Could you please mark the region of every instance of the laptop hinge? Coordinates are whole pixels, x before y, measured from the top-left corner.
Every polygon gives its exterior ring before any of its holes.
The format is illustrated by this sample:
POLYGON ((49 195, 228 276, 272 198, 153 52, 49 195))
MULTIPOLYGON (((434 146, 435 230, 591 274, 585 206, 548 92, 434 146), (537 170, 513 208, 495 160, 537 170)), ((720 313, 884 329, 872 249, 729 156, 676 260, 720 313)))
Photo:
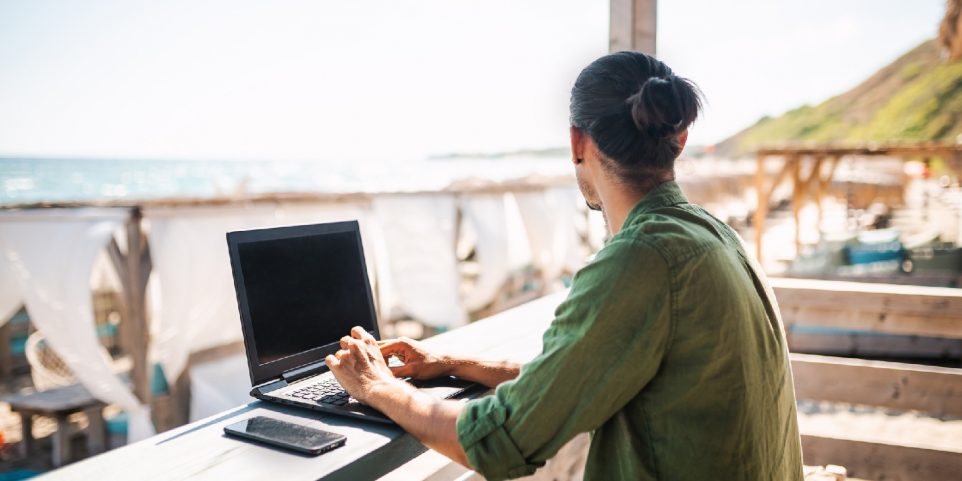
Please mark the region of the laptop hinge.
POLYGON ((322 360, 282 373, 281 377, 287 382, 289 383, 317 374, 327 367, 325 365, 322 360))
POLYGON ((250 392, 250 395, 260 398, 263 395, 287 386, 288 384, 286 380, 280 378, 276 378, 258 385, 254 386, 250 392))

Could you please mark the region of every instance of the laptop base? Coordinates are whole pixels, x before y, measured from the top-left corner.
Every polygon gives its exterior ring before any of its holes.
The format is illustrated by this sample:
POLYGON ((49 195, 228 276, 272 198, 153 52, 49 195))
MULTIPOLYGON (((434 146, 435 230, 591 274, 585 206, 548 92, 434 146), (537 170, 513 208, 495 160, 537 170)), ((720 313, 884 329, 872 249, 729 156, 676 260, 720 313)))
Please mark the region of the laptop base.
MULTIPOLYGON (((321 412, 351 417, 386 424, 396 424, 392 420, 379 411, 352 398, 347 403, 340 405, 302 399, 289 395, 302 382, 310 383, 313 378, 308 378, 290 385, 283 383, 273 383, 265 387, 276 387, 268 392, 256 388, 250 393, 255 397, 263 401, 299 407, 321 412)), ((410 381, 418 390, 438 399, 449 399, 458 397, 481 385, 451 376, 446 376, 426 381, 410 381)), ((325 373, 320 376, 334 376, 329 373, 325 373)))

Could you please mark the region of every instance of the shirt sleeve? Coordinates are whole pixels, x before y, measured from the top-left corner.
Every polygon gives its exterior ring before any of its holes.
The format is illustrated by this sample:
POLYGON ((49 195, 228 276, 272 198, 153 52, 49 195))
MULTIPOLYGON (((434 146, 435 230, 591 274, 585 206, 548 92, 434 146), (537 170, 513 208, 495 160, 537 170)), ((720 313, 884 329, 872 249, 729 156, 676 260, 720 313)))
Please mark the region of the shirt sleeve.
POLYGON ((458 437, 471 465, 490 481, 530 475, 577 434, 594 430, 625 406, 655 376, 672 332, 669 268, 661 255, 641 240, 615 238, 601 250, 593 261, 576 274, 568 297, 556 310, 554 320, 543 336, 543 352, 522 368, 517 379, 500 384, 494 395, 468 402, 457 420, 458 437))

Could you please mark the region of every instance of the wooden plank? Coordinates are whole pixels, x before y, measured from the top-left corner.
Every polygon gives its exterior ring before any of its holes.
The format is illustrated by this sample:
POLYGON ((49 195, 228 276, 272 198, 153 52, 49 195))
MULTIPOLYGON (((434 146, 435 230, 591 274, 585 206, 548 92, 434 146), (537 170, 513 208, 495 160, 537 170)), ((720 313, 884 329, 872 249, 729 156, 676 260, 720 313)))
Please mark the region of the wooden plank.
POLYGON ((796 324, 842 328, 854 330, 951 338, 962 338, 962 290, 947 288, 801 279, 774 278, 770 280, 775 293, 786 327, 796 324))
POLYGON ((95 397, 81 384, 73 384, 44 391, 12 394, 0 397, 0 401, 9 404, 12 411, 17 412, 28 412, 34 414, 52 416, 59 414, 68 414, 94 407, 103 407, 104 403, 95 397))
POLYGON ((905 411, 912 410, 921 411, 937 417, 946 416, 962 417, 962 369, 938 367, 910 364, 791 353, 791 359, 795 385, 796 398, 875 406, 905 411))
POLYGON ((656 52, 657 12, 657 0, 610 0, 609 45, 609 52, 628 51, 636 51, 654 56, 656 52))
POLYGON ((822 333, 800 332, 797 328, 787 332, 788 347, 790 352, 834 356, 872 358, 887 358, 949 360, 957 362, 962 358, 962 339, 953 339, 890 334, 829 332, 822 333))
POLYGON ((892 481, 901 481, 938 480, 943 481, 962 480, 962 453, 918 447, 883 443, 875 441, 807 434, 801 436, 804 462, 808 465, 822 465, 833 464, 845 466, 850 476, 869 479, 892 481))
POLYGON ((778 146, 765 146, 756 151, 761 155, 831 155, 894 156, 916 157, 929 156, 941 156, 950 157, 962 151, 962 145, 944 142, 923 141, 921 142, 900 142, 855 144, 849 145, 827 144, 786 144, 778 146))

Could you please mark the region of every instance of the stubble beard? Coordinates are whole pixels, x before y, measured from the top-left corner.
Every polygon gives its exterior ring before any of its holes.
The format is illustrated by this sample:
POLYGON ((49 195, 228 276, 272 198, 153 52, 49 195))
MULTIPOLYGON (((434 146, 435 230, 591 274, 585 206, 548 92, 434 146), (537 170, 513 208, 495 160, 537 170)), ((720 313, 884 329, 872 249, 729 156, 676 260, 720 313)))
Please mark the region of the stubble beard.
POLYGON ((603 211, 600 200, 594 189, 578 175, 576 175, 577 182, 586 204, 589 209, 596 211, 603 211))
POLYGON ((591 210, 601 212, 604 220, 606 230, 610 231, 607 216, 599 197, 594 189, 578 175, 576 175, 577 183, 585 201, 587 207, 591 210))

